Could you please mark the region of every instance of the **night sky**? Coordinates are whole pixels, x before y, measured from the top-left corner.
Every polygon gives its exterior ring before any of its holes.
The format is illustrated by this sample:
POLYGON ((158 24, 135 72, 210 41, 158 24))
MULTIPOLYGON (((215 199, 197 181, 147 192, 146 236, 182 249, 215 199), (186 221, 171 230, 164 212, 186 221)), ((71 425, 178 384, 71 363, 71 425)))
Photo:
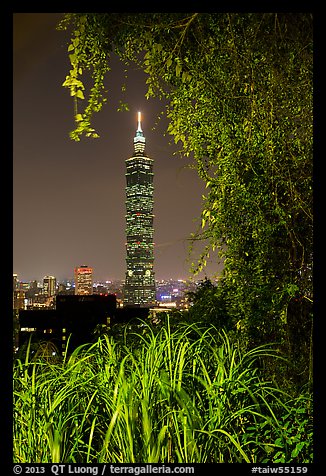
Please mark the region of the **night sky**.
MULTIPOLYGON (((190 159, 173 154, 178 148, 165 133, 167 122, 163 119, 156 127, 157 115, 165 106, 158 100, 145 98, 146 86, 143 72, 130 70, 125 98, 120 95, 124 67, 114 58, 106 84, 109 91, 108 102, 94 118, 94 127, 100 135, 99 139, 82 138, 80 142, 74 142, 68 136, 73 127, 73 102, 69 92, 62 84, 70 68, 67 52, 68 34, 54 29, 63 14, 52 13, 15 13, 14 18, 14 31, 13 164, 13 270, 21 281, 41 280, 45 275, 54 275, 59 281, 73 276, 73 268, 83 264, 94 267, 94 281, 125 279, 125 159, 132 155, 134 137, 137 125, 137 110, 142 111, 142 127, 146 140, 146 153, 154 159, 154 228, 155 256, 154 267, 156 279, 186 279, 190 277, 188 254, 188 238, 199 226, 202 199, 205 189, 195 170, 189 168, 190 159), (130 108, 129 112, 116 112, 120 98, 127 101, 130 108)), ((205 271, 195 279, 215 275, 221 268, 215 263, 210 263, 205 271)))

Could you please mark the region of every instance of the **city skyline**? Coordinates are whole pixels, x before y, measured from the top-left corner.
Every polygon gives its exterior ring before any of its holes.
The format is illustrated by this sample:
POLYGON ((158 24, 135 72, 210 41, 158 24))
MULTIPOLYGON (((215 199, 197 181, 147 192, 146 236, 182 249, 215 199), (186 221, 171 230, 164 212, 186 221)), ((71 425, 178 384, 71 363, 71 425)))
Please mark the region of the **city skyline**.
MULTIPOLYGON (((130 68, 126 92, 123 96, 121 89, 124 77, 124 68, 114 56, 112 60, 112 71, 107 80, 109 95, 108 104, 94 118, 94 125, 101 137, 95 140, 83 139, 77 144, 69 138, 69 132, 74 128, 72 99, 62 85, 70 66, 67 52, 68 38, 66 33, 54 30, 62 14, 14 14, 14 76, 13 119, 14 129, 13 270, 23 282, 54 275, 60 281, 71 277, 76 266, 86 263, 94 269, 94 280, 100 281, 125 279, 125 232, 124 228, 125 158, 131 155, 136 112, 142 110, 149 155, 155 157, 155 217, 154 252, 156 279, 189 279, 190 265, 196 256, 187 261, 190 235, 199 228, 204 185, 194 169, 189 168, 191 160, 175 154, 179 145, 170 145, 170 138, 165 136, 167 123, 164 118, 157 123, 157 118, 164 106, 159 100, 145 100, 146 87, 144 73, 130 68), (120 99, 129 103, 129 112, 117 112, 120 99)), ((220 274, 221 266, 213 262, 196 278, 220 274)))

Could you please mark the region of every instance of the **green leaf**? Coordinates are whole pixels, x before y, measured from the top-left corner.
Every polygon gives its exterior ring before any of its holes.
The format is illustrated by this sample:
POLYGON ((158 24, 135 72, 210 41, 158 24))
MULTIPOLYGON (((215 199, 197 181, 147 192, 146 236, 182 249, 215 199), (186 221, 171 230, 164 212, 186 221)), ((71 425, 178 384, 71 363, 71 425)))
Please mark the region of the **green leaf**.
POLYGON ((75 64, 77 56, 76 58, 76 54, 70 54, 69 57, 70 62, 73 66, 75 64))
POLYGON ((291 456, 292 458, 296 458, 304 446, 305 444, 305 442, 302 442, 298 443, 293 451, 292 450, 291 456))
POLYGON ((85 99, 84 95, 82 91, 83 90, 78 89, 76 92, 76 97, 83 100, 84 99, 85 99))
POLYGON ((175 70, 176 72, 176 76, 179 77, 182 70, 182 68, 181 64, 177 63, 176 66, 175 70))

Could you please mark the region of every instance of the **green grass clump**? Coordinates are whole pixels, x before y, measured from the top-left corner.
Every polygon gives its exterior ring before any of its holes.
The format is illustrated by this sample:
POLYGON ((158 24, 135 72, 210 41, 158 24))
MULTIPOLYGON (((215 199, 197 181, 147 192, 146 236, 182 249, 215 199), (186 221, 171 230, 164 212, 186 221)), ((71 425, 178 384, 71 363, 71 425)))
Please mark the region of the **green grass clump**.
POLYGON ((90 463, 95 462, 127 463, 290 462, 312 462, 312 428, 309 396, 292 397, 263 378, 261 362, 264 357, 280 358, 271 347, 261 346, 246 352, 224 332, 219 332, 213 327, 202 329, 195 325, 181 325, 173 332, 168 323, 155 332, 149 324, 145 324, 121 343, 105 334, 94 343, 79 347, 69 357, 67 353, 60 362, 40 358, 31 359, 28 353, 24 362, 18 360, 14 367, 14 462, 90 463))

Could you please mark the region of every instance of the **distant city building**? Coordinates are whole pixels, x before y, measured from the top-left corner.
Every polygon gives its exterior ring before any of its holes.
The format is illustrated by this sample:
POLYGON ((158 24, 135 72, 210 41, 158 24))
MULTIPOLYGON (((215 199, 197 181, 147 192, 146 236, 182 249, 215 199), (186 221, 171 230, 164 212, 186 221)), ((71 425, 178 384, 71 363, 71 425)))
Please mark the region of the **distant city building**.
POLYGON ((66 285, 63 283, 58 283, 58 294, 61 294, 66 292, 66 285))
POLYGON ((18 288, 19 283, 18 279, 18 275, 17 274, 13 274, 13 291, 16 291, 18 288))
POLYGON ((56 278, 53 276, 45 276, 43 279, 43 294, 47 296, 47 297, 51 297, 55 295, 56 293, 56 278))
POLYGON ((76 267, 74 271, 75 285, 75 295, 88 295, 93 294, 93 268, 89 267, 85 265, 81 265, 80 267, 76 267))
POLYGON ((20 289, 20 285, 17 274, 13 274, 13 309, 15 310, 24 309, 25 303, 25 292, 21 287, 20 289))
POLYGON ((25 307, 25 297, 26 299, 25 291, 21 290, 17 289, 19 290, 15 290, 13 294, 13 309, 24 309, 25 307))
POLYGON ((51 341, 57 346, 58 350, 64 352, 69 338, 69 346, 71 351, 79 345, 93 341, 97 330, 99 332, 104 329, 114 320, 116 311, 116 295, 108 294, 110 295, 58 295, 56 301, 56 306, 53 310, 45 309, 35 310, 35 309, 19 311, 20 330, 19 335, 19 347, 27 342, 32 333, 36 341, 51 341))
POLYGON ((134 152, 132 157, 126 159, 126 273, 124 291, 124 305, 130 306, 149 307, 155 303, 155 281, 153 267, 154 260, 153 225, 153 193, 154 189, 153 184, 153 159, 147 156, 145 152, 145 147, 146 141, 141 126, 141 113, 138 113, 138 125, 134 139, 134 152))

